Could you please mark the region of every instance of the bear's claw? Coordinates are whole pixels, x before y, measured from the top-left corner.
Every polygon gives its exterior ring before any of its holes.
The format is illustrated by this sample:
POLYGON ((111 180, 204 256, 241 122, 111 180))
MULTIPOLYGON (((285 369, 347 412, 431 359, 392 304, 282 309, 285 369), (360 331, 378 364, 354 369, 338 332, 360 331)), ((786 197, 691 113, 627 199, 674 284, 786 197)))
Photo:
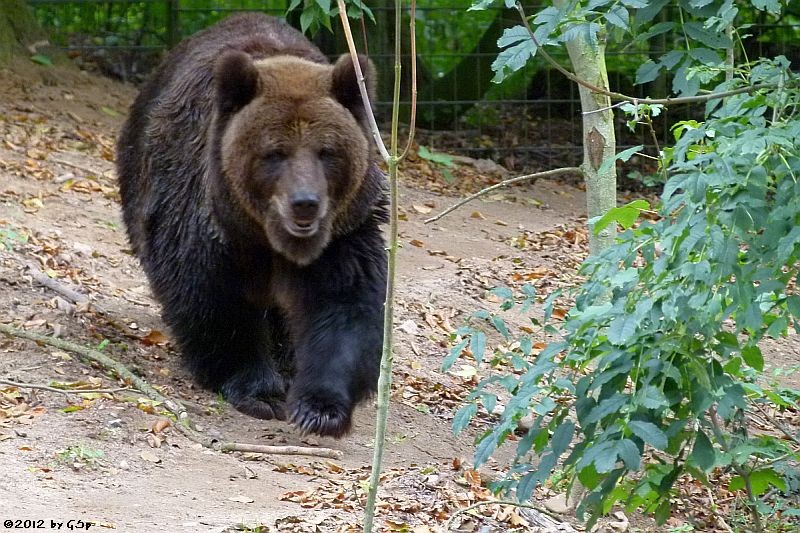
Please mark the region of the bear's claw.
POLYGON ((322 402, 300 400, 295 405, 289 420, 294 425, 304 434, 312 433, 322 436, 328 436, 336 438, 340 438, 349 432, 351 424, 351 420, 348 409, 336 404, 320 405, 322 402))

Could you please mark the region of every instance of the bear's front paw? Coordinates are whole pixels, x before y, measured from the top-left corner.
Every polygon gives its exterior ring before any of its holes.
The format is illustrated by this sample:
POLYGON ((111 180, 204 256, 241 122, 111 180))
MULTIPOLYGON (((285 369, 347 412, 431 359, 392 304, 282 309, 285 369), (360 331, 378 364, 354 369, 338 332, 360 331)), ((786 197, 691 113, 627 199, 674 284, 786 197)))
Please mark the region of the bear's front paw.
POLYGON ((286 412, 284 402, 277 400, 264 400, 251 397, 239 397, 237 398, 226 398, 231 405, 240 412, 249 416, 256 418, 268 420, 274 419, 283 421, 286 420, 286 412))
POLYGON ((231 378, 223 384, 220 390, 226 401, 239 411, 249 416, 261 419, 272 420, 270 419, 286 420, 285 395, 287 384, 283 377, 274 372, 265 370, 260 372, 241 373, 231 378))
POLYGON ((291 402, 290 407, 290 422, 296 426, 302 433, 313 433, 323 436, 330 436, 338 439, 350 431, 351 419, 352 407, 340 399, 333 399, 320 394, 308 394, 291 402))

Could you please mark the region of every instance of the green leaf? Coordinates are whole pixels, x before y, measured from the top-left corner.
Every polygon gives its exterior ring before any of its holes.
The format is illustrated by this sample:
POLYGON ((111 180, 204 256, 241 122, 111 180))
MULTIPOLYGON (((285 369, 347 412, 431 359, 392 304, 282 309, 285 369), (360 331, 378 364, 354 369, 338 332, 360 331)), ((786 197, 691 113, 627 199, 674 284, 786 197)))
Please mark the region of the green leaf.
POLYGON ((516 492, 521 501, 525 501, 523 499, 528 499, 532 493, 539 481, 539 476, 537 471, 527 473, 520 481, 517 486, 516 492))
POLYGON ((431 151, 425 146, 419 146, 418 152, 418 156, 426 160, 448 167, 452 167, 454 165, 452 156, 442 153, 435 153, 431 151))
POLYGON ((796 318, 800 318, 800 296, 793 295, 787 297, 786 302, 787 310, 796 318))
POLYGON ((622 5, 616 4, 618 5, 612 7, 605 15, 607 21, 612 25, 627 31, 629 28, 629 14, 626 8, 622 5))
MULTIPOLYGON (((638 42, 645 42, 650 39, 654 37, 673 30, 677 25, 675 22, 660 22, 650 27, 644 32, 637 35, 635 39, 638 42)), ((638 13, 641 11, 637 11, 637 15, 638 13)))
POLYGON ((633 433, 635 435, 640 438, 646 443, 660 450, 665 450, 668 443, 667 438, 663 431, 654 424, 650 422, 634 420, 628 423, 628 427, 633 433))
POLYGON ((666 407, 669 405, 669 401, 661 390, 652 385, 648 385, 638 394, 641 405, 649 409, 657 409, 662 407, 666 407))
POLYGON ((643 84, 648 83, 656 79, 658 76, 662 67, 661 63, 657 63, 652 60, 648 60, 637 68, 635 84, 643 84))
POLYGON ((517 44, 521 42, 531 40, 527 28, 521 25, 518 25, 513 27, 505 29, 501 37, 498 39, 497 44, 498 48, 505 48, 509 46, 517 44))
POLYGON ((614 156, 606 159, 601 165, 597 172, 602 175, 603 174, 608 173, 617 160, 627 161, 635 154, 641 151, 645 147, 642 145, 638 145, 622 151, 614 156))
POLYGON ((445 359, 442 364, 442 370, 445 371, 449 369, 454 363, 458 358, 469 343, 469 339, 464 339, 452 347, 449 354, 445 359))
POLYGON ((497 442, 493 433, 488 432, 480 440, 474 454, 474 462, 476 468, 485 463, 497 447, 497 442))
POLYGON ((35 54, 30 57, 30 60, 38 64, 45 66, 52 66, 53 64, 51 58, 48 56, 40 54, 35 54))
POLYGON ((634 471, 638 471, 640 467, 641 456, 638 448, 632 440, 628 439, 624 439, 617 445, 617 451, 620 458, 628 469, 634 471))
POLYGON ((461 407, 456 413, 453 420, 453 426, 452 424, 453 433, 457 435, 466 428, 471 420, 477 412, 477 405, 474 403, 470 403, 461 407))
POLYGON ((553 433, 550 443, 550 446, 556 459, 564 453, 572 440, 575 424, 570 421, 565 421, 560 424, 553 433))
POLYGON ((723 33, 705 28, 701 22, 695 22, 686 22, 683 27, 688 37, 695 40, 699 41, 710 48, 721 49, 731 48, 732 43, 729 37, 723 33))
POLYGON ((654 514, 654 519, 658 525, 663 525, 669 518, 671 514, 672 506, 669 498, 665 498, 658 506, 654 514))
POLYGON ((300 17, 301 31, 305 34, 312 25, 317 22, 317 14, 315 10, 311 9, 306 9, 302 11, 300 17))
POLYGON ((753 6, 762 11, 767 11, 775 16, 780 15, 781 11, 781 4, 779 0, 753 0, 752 3, 753 6))
POLYGON ((624 346, 631 337, 635 334, 638 323, 637 318, 633 315, 624 314, 616 317, 610 324, 608 332, 608 339, 610 343, 619 346, 624 346))
POLYGON ((595 407, 591 410, 585 420, 581 420, 583 424, 590 424, 601 420, 612 413, 617 413, 626 404, 629 399, 627 395, 617 393, 609 398, 603 400, 595 407))
POLYGON ((776 339, 784 335, 788 327, 789 323, 789 319, 785 316, 778 316, 772 321, 766 331, 766 335, 776 339))
POLYGON ((742 350, 742 356, 744 360, 750 367, 759 372, 763 371, 764 365, 764 361, 762 353, 760 349, 757 345, 751 345, 749 346, 745 346, 742 350))
POLYGON ((715 464, 716 458, 716 453, 712 443, 711 442, 702 430, 698 430, 696 434, 694 446, 690 455, 689 460, 699 467, 702 471, 707 472, 711 470, 715 464))
POLYGON ((617 443, 605 442, 607 445, 608 450, 598 454, 594 459, 594 464, 598 473, 605 474, 611 471, 617 463, 617 443))
POLYGON ((635 21, 636 25, 642 25, 653 20, 657 16, 661 13, 663 9, 671 0, 647 0, 646 5, 642 7, 638 7, 635 13, 635 21))
POLYGON ((505 339, 509 339, 509 332, 505 323, 503 319, 499 316, 493 315, 490 319, 495 328, 505 339))
POLYGON ((601 478, 593 464, 591 464, 586 467, 582 469, 578 472, 578 478, 582 485, 588 489, 593 490, 601 482, 601 478))
POLYGON ((498 83, 502 81, 507 75, 516 71, 524 67, 528 60, 534 56, 536 52, 536 45, 531 39, 502 50, 490 67, 496 72, 493 82, 498 83))
POLYGON ((466 11, 475 11, 484 10, 488 8, 498 0, 475 0, 472 4, 466 11))
MULTIPOLYGON (((785 481, 776 471, 771 468, 757 470, 752 472, 748 475, 752 491, 754 496, 759 496, 767 491, 771 485, 782 491, 786 491, 786 485, 785 481)), ((745 487, 745 480, 740 476, 735 476, 730 481, 728 489, 731 491, 740 490, 745 487)))
POLYGON ((641 200, 636 200, 620 207, 614 207, 601 217, 590 219, 589 223, 596 235, 614 221, 621 225, 625 230, 631 227, 638 217, 641 210, 650 208, 648 202, 641 200))
POLYGON ((702 48, 698 48, 692 49, 689 53, 690 56, 705 65, 712 66, 720 65, 719 64, 722 60, 718 52, 710 49, 700 47, 702 48))
POLYGON ((497 403, 497 397, 495 394, 491 394, 487 393, 482 395, 480 399, 481 403, 484 407, 488 413, 493 413, 497 403))
POLYGON ((475 360, 479 363, 481 363, 483 359, 486 347, 486 334, 480 331, 475 331, 472 335, 470 339, 470 350, 475 360))
POLYGON ((533 409, 534 413, 538 414, 543 416, 548 414, 555 409, 557 405, 553 399, 549 397, 544 397, 539 401, 534 404, 533 409))

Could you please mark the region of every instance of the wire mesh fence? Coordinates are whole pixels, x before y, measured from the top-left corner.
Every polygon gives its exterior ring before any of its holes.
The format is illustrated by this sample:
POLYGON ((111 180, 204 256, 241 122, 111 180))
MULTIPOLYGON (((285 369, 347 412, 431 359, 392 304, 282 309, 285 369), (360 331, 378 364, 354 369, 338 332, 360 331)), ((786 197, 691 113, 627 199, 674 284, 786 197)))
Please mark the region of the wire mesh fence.
MULTIPOLYGON (((418 0, 416 21, 418 69, 418 121, 421 134, 420 142, 435 148, 480 158, 492 158, 512 170, 525 171, 579 163, 582 156, 580 106, 577 87, 537 57, 501 84, 493 84, 491 65, 498 53, 497 42, 504 29, 519 24, 518 14, 512 10, 467 11, 467 0, 418 0)), ((235 12, 256 10, 288 19, 293 25, 299 26, 299 12, 286 12, 291 0, 27 0, 55 43, 82 63, 123 80, 139 83, 160 60, 165 50, 187 36, 235 12)), ((663 75, 647 85, 634 85, 636 69, 642 62, 672 49, 684 36, 665 33, 639 45, 609 39, 607 62, 611 88, 636 97, 663 97, 669 95, 670 79, 663 75)), ((376 20, 353 24, 358 46, 369 53, 379 72, 380 97, 376 105, 380 117, 389 118, 390 81, 393 76, 393 1, 369 2, 376 20)), ((777 20, 754 10, 743 29, 750 36, 742 50, 750 57, 785 55, 796 64, 800 59, 800 9, 777 20)), ((664 145, 670 142, 668 127, 676 119, 700 115, 701 110, 678 106, 668 110, 655 121, 656 140, 664 145)), ((331 57, 346 52, 346 45, 336 23, 332 33, 322 29, 312 40, 331 57)), ((618 144, 622 147, 643 144, 651 151, 655 150, 654 136, 643 131, 629 132, 622 117, 618 121, 618 144)), ((404 94, 408 95, 410 55, 403 56, 404 94)), ((569 65, 565 52, 555 46, 551 54, 564 65, 569 65)), ((537 2, 525 2, 525 11, 531 15, 541 9, 537 2)), ((403 29, 407 43, 408 24, 403 29)))

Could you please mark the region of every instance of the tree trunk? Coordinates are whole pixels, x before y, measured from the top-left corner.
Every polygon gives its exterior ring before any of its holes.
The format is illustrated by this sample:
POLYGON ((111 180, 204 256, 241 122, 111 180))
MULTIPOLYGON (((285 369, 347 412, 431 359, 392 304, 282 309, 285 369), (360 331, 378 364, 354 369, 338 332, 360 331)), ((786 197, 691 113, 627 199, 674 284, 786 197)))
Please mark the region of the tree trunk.
POLYGON ((0 4, 0 67, 8 64, 13 54, 26 54, 31 55, 27 47, 46 40, 46 36, 35 19, 32 12, 24 0, 3 0, 0 4))
MULTIPOLYGON (((611 165, 607 171, 599 173, 602 162, 615 156, 616 146, 613 114, 609 97, 595 93, 580 85, 579 90, 581 102, 583 130, 584 156, 582 167, 585 176, 588 218, 592 218, 603 215, 616 205, 616 172, 615 165, 611 165)), ((574 71, 577 77, 597 87, 608 90, 609 84, 604 54, 605 50, 605 37, 600 34, 598 46, 593 46, 581 36, 568 41, 566 45, 574 71)), ((595 254, 613 243, 615 238, 615 225, 610 224, 596 236, 590 229, 589 236, 590 253, 595 254)))

